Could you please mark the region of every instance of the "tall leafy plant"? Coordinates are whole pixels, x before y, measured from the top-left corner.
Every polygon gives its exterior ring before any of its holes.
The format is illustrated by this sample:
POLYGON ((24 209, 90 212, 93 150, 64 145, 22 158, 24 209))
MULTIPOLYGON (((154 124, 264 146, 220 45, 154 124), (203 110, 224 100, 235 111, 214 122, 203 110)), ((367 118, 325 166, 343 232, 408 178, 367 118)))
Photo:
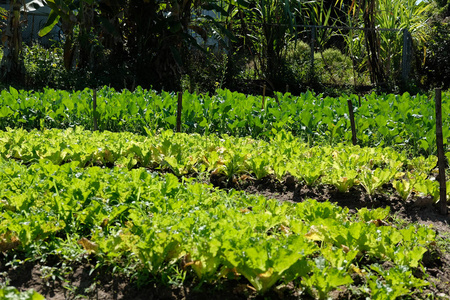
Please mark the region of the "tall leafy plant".
POLYGON ((293 2, 285 0, 250 0, 240 2, 239 7, 239 13, 235 15, 239 22, 235 32, 241 43, 243 42, 253 55, 254 59, 253 64, 256 74, 259 79, 264 79, 272 88, 276 88, 276 83, 283 71, 283 53, 289 40, 291 39, 295 31, 294 26, 296 23, 295 12, 302 2, 293 2))
POLYGON ((3 50, 3 55, 1 65, 1 70, 2 76, 6 81, 15 80, 23 78, 24 72, 24 68, 22 54, 22 43, 21 22, 20 9, 24 4, 24 0, 13 0, 10 2, 11 8, 7 20, 7 24, 6 28, 2 34, 3 50))
POLYGON ((386 75, 393 81, 398 80, 402 71, 401 68, 402 55, 404 44, 403 40, 405 32, 402 30, 407 30, 411 35, 414 47, 419 50, 418 53, 424 53, 424 46, 429 36, 429 27, 427 23, 427 12, 432 6, 424 1, 418 2, 414 0, 406 0, 398 1, 378 0, 378 13, 376 17, 376 23, 380 28, 395 29, 399 31, 387 31, 380 33, 380 54, 382 59, 382 63, 387 73, 386 75))
POLYGON ((450 53, 448 50, 450 47, 450 39, 448 38, 450 31, 450 23, 438 22, 434 22, 430 40, 427 43, 426 54, 427 56, 423 67, 421 71, 423 84, 424 84, 428 87, 441 87, 446 89, 450 88, 450 53))
POLYGON ((365 42, 368 55, 368 59, 369 67, 371 71, 371 79, 373 83, 382 85, 386 84, 386 76, 385 71, 382 65, 381 59, 380 46, 380 38, 379 33, 376 29, 377 1, 375 0, 359 0, 357 4, 356 4, 356 0, 354 0, 352 5, 358 5, 361 9, 363 14, 362 17, 365 30, 365 42))
MULTIPOLYGON (((424 48, 424 43, 428 38, 427 12, 431 8, 430 4, 423 1, 419 2, 412 0, 403 0, 394 2, 385 0, 353 0, 347 8, 348 16, 346 24, 353 27, 363 26, 365 32, 351 32, 351 36, 345 36, 346 41, 355 62, 360 66, 361 63, 366 63, 371 76, 372 83, 381 85, 390 82, 394 82, 398 80, 401 73, 401 66, 403 47, 403 40, 404 30, 408 30, 412 37, 414 48, 424 48), (361 49, 367 53, 365 60, 356 54, 361 53, 361 49), (379 30, 379 28, 393 30, 383 31, 379 30), (359 41, 364 41, 363 45, 359 41)), ((340 7, 345 7, 344 1, 338 1, 340 7)))
POLYGON ((123 0, 102 1, 97 0, 33 0, 35 6, 48 5, 51 9, 47 22, 40 32, 41 36, 48 34, 55 25, 59 23, 64 33, 65 42, 64 47, 64 64, 68 70, 75 65, 74 56, 77 58, 76 64, 78 68, 94 67, 90 65, 93 60, 93 45, 98 44, 102 49, 106 49, 112 63, 126 69, 132 76, 133 83, 124 85, 133 87, 137 85, 152 85, 156 88, 173 89, 179 89, 180 78, 184 68, 183 54, 195 47, 199 48, 196 40, 189 34, 190 30, 200 32, 200 27, 191 25, 193 12, 197 7, 202 14, 201 8, 206 8, 211 2, 173 0, 163 3, 153 0, 139 0, 135 1, 123 0))
POLYGON ((33 0, 33 7, 36 8, 41 6, 48 5, 51 9, 46 23, 39 32, 39 36, 45 36, 60 22, 62 31, 63 31, 65 40, 64 45, 64 65, 67 70, 71 69, 75 52, 74 41, 74 31, 75 27, 80 21, 79 16, 79 12, 82 11, 82 1, 66 0, 33 0))

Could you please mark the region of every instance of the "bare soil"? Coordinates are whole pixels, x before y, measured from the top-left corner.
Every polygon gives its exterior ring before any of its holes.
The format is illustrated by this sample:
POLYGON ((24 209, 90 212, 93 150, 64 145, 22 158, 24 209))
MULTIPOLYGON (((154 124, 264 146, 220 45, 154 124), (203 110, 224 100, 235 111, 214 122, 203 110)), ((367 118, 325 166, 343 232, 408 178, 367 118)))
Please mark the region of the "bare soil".
MULTIPOLYGON (((96 270, 91 273, 93 267, 92 262, 87 258, 81 262, 70 266, 72 273, 56 278, 46 278, 43 274, 43 265, 36 262, 24 264, 14 268, 5 266, 5 262, 0 260, 0 280, 4 281, 8 277, 9 284, 21 290, 33 289, 46 297, 53 300, 72 299, 136 300, 143 299, 206 299, 210 300, 221 299, 312 299, 291 284, 286 286, 278 286, 263 296, 258 295, 247 283, 245 279, 237 280, 225 280, 214 284, 200 283, 190 276, 181 284, 162 284, 156 279, 140 284, 123 276, 115 275, 109 270, 96 270)), ((343 207, 348 207, 353 214, 362 207, 373 208, 389 206, 393 217, 402 219, 406 222, 416 222, 420 224, 431 225, 437 231, 437 242, 434 248, 426 253, 423 260, 425 274, 418 270, 416 275, 425 278, 432 283, 420 294, 420 298, 425 298, 431 294, 437 299, 450 299, 450 215, 445 216, 440 214, 430 201, 423 200, 419 203, 415 201, 405 202, 396 194, 391 186, 385 186, 382 193, 370 197, 360 188, 352 188, 348 193, 341 193, 331 186, 319 186, 311 188, 300 184, 294 179, 288 176, 283 182, 270 178, 259 180, 234 181, 231 184, 223 178, 213 176, 210 181, 216 186, 227 189, 232 188, 244 190, 250 193, 260 194, 281 201, 300 202, 310 198, 320 201, 331 201, 343 207)), ((344 289, 332 293, 333 299, 354 299, 355 295, 344 289)), ((45 263, 51 266, 50 260, 45 263)))

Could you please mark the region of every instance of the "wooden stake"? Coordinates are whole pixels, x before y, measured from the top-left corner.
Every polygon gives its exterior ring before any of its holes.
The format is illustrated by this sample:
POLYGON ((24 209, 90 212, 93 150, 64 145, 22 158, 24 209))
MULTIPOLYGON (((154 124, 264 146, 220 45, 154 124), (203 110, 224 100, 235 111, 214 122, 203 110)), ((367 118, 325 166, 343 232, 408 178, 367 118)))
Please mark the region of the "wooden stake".
POLYGON ((181 130, 181 121, 182 103, 182 93, 180 92, 178 92, 178 100, 177 111, 176 128, 176 132, 180 132, 181 130))
POLYGON ((446 215, 448 214, 446 191, 445 165, 445 159, 443 142, 442 125, 441 95, 441 89, 437 88, 435 91, 435 100, 436 122, 436 138, 438 158, 439 175, 440 191, 439 209, 441 214, 446 215))
POLYGON ((352 101, 349 99, 347 100, 349 111, 350 120, 351 124, 352 136, 352 141, 353 145, 356 145, 357 142, 356 137, 356 129, 354 117, 352 101))
POLYGON ((94 131, 98 131, 97 114, 96 110, 97 106, 97 102, 96 89, 93 89, 93 121, 94 131))
POLYGON ((265 106, 265 97, 266 89, 266 85, 264 85, 263 88, 263 92, 262 105, 261 109, 263 110, 265 106))
POLYGON ((290 92, 289 91, 289 86, 290 85, 286 84, 286 93, 290 92))

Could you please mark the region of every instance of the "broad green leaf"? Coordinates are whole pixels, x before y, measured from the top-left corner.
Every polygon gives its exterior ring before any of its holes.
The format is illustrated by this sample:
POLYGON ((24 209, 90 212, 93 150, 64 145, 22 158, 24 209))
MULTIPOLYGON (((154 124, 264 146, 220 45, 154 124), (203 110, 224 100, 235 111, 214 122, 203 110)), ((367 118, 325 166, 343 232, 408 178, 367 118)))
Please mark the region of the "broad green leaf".
POLYGON ((60 17, 56 11, 52 9, 50 12, 47 20, 43 27, 40 30, 38 33, 39 36, 42 37, 48 34, 54 27, 59 21, 60 17))

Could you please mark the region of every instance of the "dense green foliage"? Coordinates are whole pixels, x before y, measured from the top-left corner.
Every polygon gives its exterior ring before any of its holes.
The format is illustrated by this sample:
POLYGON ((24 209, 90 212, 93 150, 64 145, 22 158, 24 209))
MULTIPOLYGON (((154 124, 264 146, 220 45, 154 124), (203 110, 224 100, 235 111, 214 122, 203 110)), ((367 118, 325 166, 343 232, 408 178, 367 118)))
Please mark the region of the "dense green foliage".
POLYGON ((225 277, 234 278, 245 277, 259 293, 263 293, 278 282, 296 282, 304 287, 308 293, 322 299, 339 286, 354 284, 356 290, 372 299, 385 299, 413 293, 429 283, 412 275, 415 269, 420 268, 422 256, 436 237, 432 229, 411 225, 401 228, 384 221, 390 209, 361 210, 355 215, 348 215, 348 209, 338 207, 328 202, 321 203, 311 200, 296 204, 279 202, 235 192, 223 192, 187 179, 181 183, 171 174, 160 176, 143 168, 128 170, 121 168, 106 169, 97 167, 80 168, 77 161, 58 166, 46 160, 41 160, 27 167, 14 161, 0 158, 1 180, 0 248, 11 258, 23 251, 38 260, 52 254, 67 263, 79 260, 86 254, 99 265, 111 265, 134 274, 140 280, 163 273, 168 273, 181 262, 201 280, 211 281, 225 277), (394 266, 387 272, 379 264, 389 260, 394 266), (362 286, 355 283, 350 274, 366 282, 362 286))
MULTIPOLYGON (((92 87, 100 84, 108 84, 116 88, 153 87, 159 90, 178 90, 187 86, 193 91, 213 91, 217 85, 235 90, 261 91, 263 81, 272 91, 284 89, 286 84, 290 84, 290 90, 297 93, 311 87, 323 89, 331 85, 356 87, 360 85, 392 90, 417 86, 428 88, 439 83, 424 80, 419 76, 421 67, 426 59, 443 60, 446 52, 423 53, 427 42, 440 43, 439 33, 433 34, 429 21, 437 4, 444 16, 437 22, 445 27, 445 13, 449 10, 446 1, 420 1, 408 0, 394 1, 282 1, 278 0, 204 1, 188 1, 174 0, 169 4, 160 4, 153 0, 76 1, 72 0, 51 1, 35 0, 21 9, 31 13, 43 6, 48 6, 51 10, 46 24, 31 25, 42 37, 58 25, 64 36, 55 46, 60 55, 57 63, 60 70, 64 69, 65 80, 55 82, 60 87, 70 89, 83 82, 92 87), (404 35, 403 29, 411 32, 413 57, 406 58, 412 63, 412 73, 407 82, 402 82, 404 35), (298 67, 290 61, 290 45, 305 42, 312 50, 305 59, 307 63, 298 75, 298 67), (323 59, 328 53, 340 49, 344 53, 323 59), (332 26, 317 28, 312 32, 312 25, 332 26), (322 60, 319 64, 312 63, 311 58, 322 60), (392 29, 392 31, 378 31, 374 28, 392 29)), ((8 21, 5 30, 11 33, 4 48, 3 73, 4 78, 26 86, 40 87, 48 80, 40 75, 46 70, 55 76, 55 69, 38 63, 49 59, 43 51, 23 51, 19 37, 24 23, 16 13, 13 22, 8 21), (9 74, 11 65, 21 65, 14 78, 9 74)), ((431 64, 427 66, 433 72, 445 70, 444 64, 431 64)), ((18 6, 25 5, 23 0, 13 0, 18 6)))
MULTIPOLYGON (((219 284, 223 281, 247 281, 260 295, 269 292, 277 285, 286 283, 318 299, 326 299, 332 291, 346 285, 349 295, 374 299, 393 299, 403 296, 416 296, 430 283, 419 274, 424 271, 423 255, 434 247, 436 238, 433 228, 396 222, 390 215, 389 208, 360 209, 355 213, 331 203, 308 199, 300 203, 283 202, 232 190, 222 190, 205 183, 215 176, 229 187, 267 178, 283 182, 288 178, 311 188, 325 185, 341 196, 353 190, 363 191, 369 200, 386 193, 405 200, 438 199, 439 189, 436 179, 436 157, 432 155, 433 103, 424 96, 396 95, 368 95, 360 101, 356 95, 333 98, 307 93, 299 96, 277 93, 277 98, 265 98, 218 90, 214 95, 183 93, 182 133, 174 133, 177 98, 175 94, 141 89, 119 92, 106 87, 96 92, 100 131, 90 131, 93 113, 92 90, 73 92, 46 89, 42 92, 2 91, 0 101, 0 248, 7 266, 39 261, 49 278, 70 273, 75 264, 91 265, 92 271, 109 269, 139 284, 151 281, 162 284, 172 278, 219 284), (347 98, 355 104, 359 143, 373 148, 349 145, 351 135, 348 115, 347 98)), ((19 294, 12 287, 2 287, 0 293, 23 297, 40 297, 33 292, 19 294)), ((444 111, 448 110, 448 94, 444 94, 444 111)))
POLYGON ((427 58, 425 61, 422 82, 425 86, 440 87, 445 89, 450 87, 450 70, 448 67, 450 64, 450 40, 449 36, 450 32, 450 24, 446 23, 442 24, 436 21, 433 28, 433 39, 427 43, 427 58))
POLYGON ((12 287, 2 287, 4 288, 0 288, 0 299, 17 300, 42 300, 46 299, 43 296, 36 292, 32 290, 30 290, 23 292, 18 291, 16 288, 12 287))
POLYGON ((163 131, 160 135, 144 137, 128 133, 90 132, 77 128, 63 131, 57 130, 33 131, 29 133, 22 130, 11 130, 0 133, 0 151, 3 158, 20 160, 27 164, 45 159, 57 164, 76 162, 79 167, 94 166, 116 166, 129 169, 137 167, 144 167, 156 170, 169 171, 178 176, 207 173, 208 178, 212 174, 224 176, 230 183, 238 180, 248 174, 255 179, 262 179, 270 175, 274 176, 281 181, 289 174, 306 185, 331 184, 341 192, 346 192, 354 186, 361 185, 370 196, 381 190, 384 185, 391 183, 400 196, 406 200, 413 194, 420 198, 430 196, 436 201, 439 197, 439 186, 433 173, 437 160, 433 155, 426 159, 419 157, 411 159, 388 148, 364 148, 340 145, 336 148, 321 146, 310 148, 286 132, 280 132, 267 142, 226 136, 218 137, 214 135, 201 136, 197 135, 175 134, 171 131, 163 131))
MULTIPOLYGON (((188 133, 211 133, 253 137, 266 139, 283 129, 292 133, 311 145, 349 143, 352 136, 347 103, 348 98, 353 102, 358 142, 359 146, 390 146, 416 154, 428 155, 435 153, 434 112, 434 102, 423 95, 412 96, 406 93, 402 95, 387 94, 383 95, 371 94, 359 99, 357 95, 343 95, 338 98, 327 97, 309 92, 299 96, 277 93, 277 98, 265 98, 238 93, 225 90, 217 90, 216 95, 183 93, 182 131, 188 133)), ((42 92, 17 91, 11 87, 10 92, 2 91, 0 101, 0 128, 13 127, 21 127, 26 129, 41 128, 67 128, 79 125, 87 129, 92 128, 93 104, 92 89, 75 92, 59 91, 47 89, 42 92)), ((161 129, 174 129, 176 125, 177 98, 175 94, 164 92, 160 93, 139 88, 134 92, 127 91, 117 92, 113 89, 106 87, 97 92, 97 110, 100 130, 119 131, 127 131, 143 134, 161 129)), ((450 119, 444 118, 444 141, 446 145, 450 135, 450 119)), ((443 113, 449 111, 449 93, 443 93, 443 113)))

